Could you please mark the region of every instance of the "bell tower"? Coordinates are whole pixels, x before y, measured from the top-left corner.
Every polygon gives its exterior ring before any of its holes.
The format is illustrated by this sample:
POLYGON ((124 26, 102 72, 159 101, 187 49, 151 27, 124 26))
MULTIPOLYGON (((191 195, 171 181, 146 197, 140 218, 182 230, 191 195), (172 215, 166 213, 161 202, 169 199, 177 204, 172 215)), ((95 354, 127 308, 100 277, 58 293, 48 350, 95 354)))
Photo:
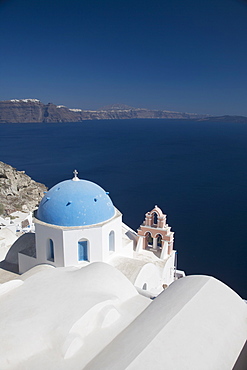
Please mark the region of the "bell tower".
POLYGON ((138 230, 138 234, 142 239, 142 249, 146 250, 151 251, 158 257, 162 259, 166 259, 173 252, 174 232, 171 232, 171 229, 166 222, 166 216, 158 206, 156 205, 152 211, 146 213, 144 222, 140 226, 138 230))

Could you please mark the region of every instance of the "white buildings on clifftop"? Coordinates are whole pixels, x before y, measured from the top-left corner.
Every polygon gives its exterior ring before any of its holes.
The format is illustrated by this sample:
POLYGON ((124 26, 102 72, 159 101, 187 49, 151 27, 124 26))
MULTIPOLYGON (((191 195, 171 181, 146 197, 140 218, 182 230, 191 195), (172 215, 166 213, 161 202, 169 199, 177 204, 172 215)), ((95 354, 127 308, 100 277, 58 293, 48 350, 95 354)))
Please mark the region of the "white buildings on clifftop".
POLYGON ((21 234, 28 232, 34 232, 34 227, 32 213, 28 211, 24 212, 20 211, 16 211, 11 213, 8 217, 0 217, 0 261, 4 260, 9 250, 12 245, 18 238, 21 234))

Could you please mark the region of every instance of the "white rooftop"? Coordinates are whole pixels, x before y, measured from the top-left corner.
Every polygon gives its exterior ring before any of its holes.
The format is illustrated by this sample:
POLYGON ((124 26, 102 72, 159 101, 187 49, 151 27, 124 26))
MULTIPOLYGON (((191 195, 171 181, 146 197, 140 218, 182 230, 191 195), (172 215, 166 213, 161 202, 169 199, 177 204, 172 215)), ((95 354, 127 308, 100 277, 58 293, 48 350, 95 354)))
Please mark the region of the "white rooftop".
POLYGON ((139 295, 129 280, 112 266, 102 263, 94 263, 81 268, 54 268, 50 266, 38 266, 24 274, 20 278, 0 285, 0 296, 1 300, 0 311, 0 368, 15 370, 37 370, 41 369, 58 370, 118 370, 160 369, 182 370, 220 370, 231 369, 236 361, 247 338, 247 306, 243 300, 229 288, 215 279, 207 276, 190 276, 176 281, 153 301, 139 295))

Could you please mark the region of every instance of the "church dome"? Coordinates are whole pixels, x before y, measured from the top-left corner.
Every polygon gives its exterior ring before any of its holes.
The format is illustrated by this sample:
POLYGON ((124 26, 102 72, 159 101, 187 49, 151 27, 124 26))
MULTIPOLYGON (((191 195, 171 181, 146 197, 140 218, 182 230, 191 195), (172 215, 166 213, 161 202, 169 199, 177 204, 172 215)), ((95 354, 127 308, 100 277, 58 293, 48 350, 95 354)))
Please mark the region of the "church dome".
POLYGON ((46 223, 61 226, 85 226, 100 223, 108 220, 113 217, 115 213, 115 209, 111 200, 107 194, 101 187, 94 183, 86 180, 80 180, 75 173, 75 177, 71 180, 66 180, 57 184, 46 193, 41 202, 37 211, 36 217, 37 219, 46 223))

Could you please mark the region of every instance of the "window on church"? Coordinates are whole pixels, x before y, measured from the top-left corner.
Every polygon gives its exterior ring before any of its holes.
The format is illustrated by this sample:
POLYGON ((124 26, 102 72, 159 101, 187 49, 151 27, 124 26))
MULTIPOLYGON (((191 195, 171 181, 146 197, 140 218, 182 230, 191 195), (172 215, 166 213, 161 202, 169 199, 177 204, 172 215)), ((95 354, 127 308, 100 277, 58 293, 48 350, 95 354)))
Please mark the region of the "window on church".
POLYGON ((110 252, 114 252, 115 250, 115 235, 114 231, 111 231, 109 235, 109 250, 110 252))
POLYGON ((82 239, 78 241, 78 261, 89 261, 88 254, 88 241, 84 239, 82 239))
POLYGON ((54 262, 54 243, 52 239, 48 239, 47 248, 47 260, 53 262, 54 262))

